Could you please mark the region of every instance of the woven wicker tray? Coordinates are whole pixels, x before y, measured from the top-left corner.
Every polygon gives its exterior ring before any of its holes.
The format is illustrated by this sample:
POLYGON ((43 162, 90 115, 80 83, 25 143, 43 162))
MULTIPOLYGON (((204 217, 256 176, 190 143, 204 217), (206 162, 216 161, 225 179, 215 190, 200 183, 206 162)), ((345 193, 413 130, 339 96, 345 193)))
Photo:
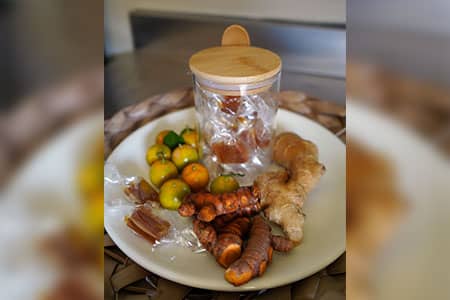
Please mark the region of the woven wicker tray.
MULTIPOLYGON (((345 299, 345 253, 329 266, 306 279, 278 288, 248 293, 227 293, 198 289, 185 286, 169 281, 147 271, 135 263, 117 248, 105 232, 104 248, 105 270, 105 299, 137 300, 144 299, 165 299, 169 300, 190 299, 299 299, 306 300, 345 299)), ((165 94, 157 95, 135 105, 127 107, 118 112, 110 119, 105 121, 104 135, 105 141, 105 159, 120 142, 135 130, 156 118, 170 112, 195 105, 191 88, 175 90, 165 94)), ((293 91, 284 91, 276 94, 281 107, 305 116, 317 122, 338 136, 345 143, 345 108, 333 103, 310 97, 301 92, 293 91)))

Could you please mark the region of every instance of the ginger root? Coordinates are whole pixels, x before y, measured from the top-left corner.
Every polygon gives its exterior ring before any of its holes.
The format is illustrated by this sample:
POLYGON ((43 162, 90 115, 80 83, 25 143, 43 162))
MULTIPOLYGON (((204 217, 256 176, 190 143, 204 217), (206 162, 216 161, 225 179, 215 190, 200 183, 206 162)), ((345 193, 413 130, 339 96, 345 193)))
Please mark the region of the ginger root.
POLYGON ((194 231, 199 239, 199 240, 206 250, 213 254, 219 264, 225 268, 226 268, 241 256, 241 251, 243 243, 243 238, 247 233, 250 227, 250 219, 246 217, 241 217, 235 219, 223 227, 217 230, 209 223, 203 222, 197 219, 194 220, 194 231))
POLYGON ((236 286, 241 285, 251 280, 252 278, 263 275, 267 266, 272 260, 273 249, 271 245, 272 236, 271 235, 271 228, 261 216, 254 217, 250 232, 250 237, 247 246, 244 250, 242 256, 237 260, 231 264, 225 272, 225 279, 229 282, 236 286))
POLYGON ((303 235, 304 215, 302 211, 303 204, 307 194, 315 187, 325 170, 324 166, 318 162, 318 151, 316 145, 309 141, 305 140, 293 133, 286 132, 279 135, 275 138, 273 152, 273 161, 286 169, 282 171, 264 173, 257 177, 254 186, 259 192, 261 207, 263 207, 265 216, 271 221, 281 226, 289 239, 296 244, 302 243, 303 235))
POLYGON ((178 211, 181 216, 191 216, 197 213, 197 219, 206 222, 210 222, 218 216, 232 213, 236 213, 245 216, 250 216, 260 211, 261 208, 258 197, 258 191, 250 187, 243 187, 232 193, 214 194, 207 192, 202 192, 190 194, 179 208, 178 211))

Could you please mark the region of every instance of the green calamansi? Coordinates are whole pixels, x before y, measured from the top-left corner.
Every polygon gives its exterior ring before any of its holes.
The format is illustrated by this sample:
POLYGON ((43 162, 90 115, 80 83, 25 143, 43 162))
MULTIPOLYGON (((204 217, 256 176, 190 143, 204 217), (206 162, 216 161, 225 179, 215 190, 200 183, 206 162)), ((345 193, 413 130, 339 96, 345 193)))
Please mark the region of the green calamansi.
POLYGON ((151 164, 159 159, 170 159, 171 157, 171 152, 170 148, 163 144, 155 144, 147 149, 146 158, 148 164, 151 165, 151 164))
POLYGON ((190 145, 195 148, 199 147, 198 146, 199 137, 197 131, 191 128, 187 127, 180 133, 180 135, 183 139, 185 143, 186 144, 190 145))
POLYGON ((172 160, 177 168, 181 171, 186 165, 190 163, 196 162, 200 159, 199 158, 197 150, 193 147, 185 144, 186 145, 181 145, 174 149, 172 155, 172 160))
POLYGON ((155 186, 159 187, 166 181, 172 178, 174 178, 178 176, 178 171, 174 163, 169 160, 165 159, 161 159, 152 163, 150 167, 150 180, 155 186))
POLYGON ((221 175, 215 178, 211 183, 210 188, 210 192, 214 194, 219 194, 232 192, 236 191, 239 187, 239 182, 235 179, 233 174, 229 174, 231 175, 221 175))
POLYGON ((183 181, 179 179, 170 179, 163 184, 160 190, 160 194, 159 195, 161 204, 164 208, 174 210, 178 209, 181 204, 186 196, 190 194, 190 189, 188 185, 183 181))

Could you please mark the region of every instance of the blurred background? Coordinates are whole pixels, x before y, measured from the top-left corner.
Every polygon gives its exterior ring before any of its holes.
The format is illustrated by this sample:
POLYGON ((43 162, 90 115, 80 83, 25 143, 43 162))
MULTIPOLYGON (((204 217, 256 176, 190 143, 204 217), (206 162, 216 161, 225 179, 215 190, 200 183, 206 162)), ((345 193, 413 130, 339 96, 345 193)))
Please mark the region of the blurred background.
POLYGON ((347 299, 446 299, 450 297, 448 278, 450 263, 449 257, 450 243, 448 236, 450 205, 448 201, 450 193, 449 185, 450 169, 449 159, 450 145, 450 22, 446 15, 450 8, 450 2, 438 0, 428 1, 389 1, 347 0, 347 232, 347 299))
POLYGON ((283 61, 283 68, 281 90, 301 90, 312 96, 345 104, 345 56, 346 52, 345 29, 345 1, 284 1, 276 3, 272 1, 189 1, 126 1, 106 0, 105 5, 105 117, 109 118, 120 108, 143 100, 153 95, 192 85, 192 78, 189 72, 188 61, 190 56, 201 49, 219 45, 223 30, 229 25, 237 23, 247 28, 253 45, 270 49, 280 55, 283 61))
POLYGON ((0 231, 0 298, 9 299, 101 299, 103 295, 103 190, 102 186, 103 162, 103 143, 102 139, 103 121, 103 1, 45 1, 0 1, 0 198, 0 217, 5 224, 0 231))
POLYGON ((386 111, 394 112, 390 115, 401 119, 426 137, 430 143, 437 144, 439 148, 448 154, 450 150, 450 140, 449 123, 450 101, 449 89, 450 85, 450 21, 444 16, 450 8, 449 1, 434 0, 425 4, 419 1, 397 1, 393 3, 386 1, 356 1, 348 0, 347 4, 348 24, 348 75, 353 75, 348 81, 347 95, 356 98, 365 98, 368 102, 381 104, 386 111))

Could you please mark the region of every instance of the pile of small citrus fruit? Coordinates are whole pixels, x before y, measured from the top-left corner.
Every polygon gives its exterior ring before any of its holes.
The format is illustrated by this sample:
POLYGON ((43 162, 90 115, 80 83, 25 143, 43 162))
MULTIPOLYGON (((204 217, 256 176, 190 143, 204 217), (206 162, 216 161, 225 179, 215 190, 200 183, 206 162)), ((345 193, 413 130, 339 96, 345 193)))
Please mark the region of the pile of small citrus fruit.
MULTIPOLYGON (((206 190, 209 182, 209 173, 207 169, 200 161, 199 137, 197 131, 191 128, 187 127, 179 134, 171 130, 165 130, 160 132, 155 139, 155 144, 149 147, 146 154, 146 159, 150 167, 149 177, 152 184, 160 189, 159 197, 161 205, 165 208, 175 210, 180 206, 184 198, 192 192, 196 192, 206 190)), ((239 184, 232 175, 222 175, 217 177, 211 182, 210 191, 215 194, 234 191, 239 188, 239 184)))

